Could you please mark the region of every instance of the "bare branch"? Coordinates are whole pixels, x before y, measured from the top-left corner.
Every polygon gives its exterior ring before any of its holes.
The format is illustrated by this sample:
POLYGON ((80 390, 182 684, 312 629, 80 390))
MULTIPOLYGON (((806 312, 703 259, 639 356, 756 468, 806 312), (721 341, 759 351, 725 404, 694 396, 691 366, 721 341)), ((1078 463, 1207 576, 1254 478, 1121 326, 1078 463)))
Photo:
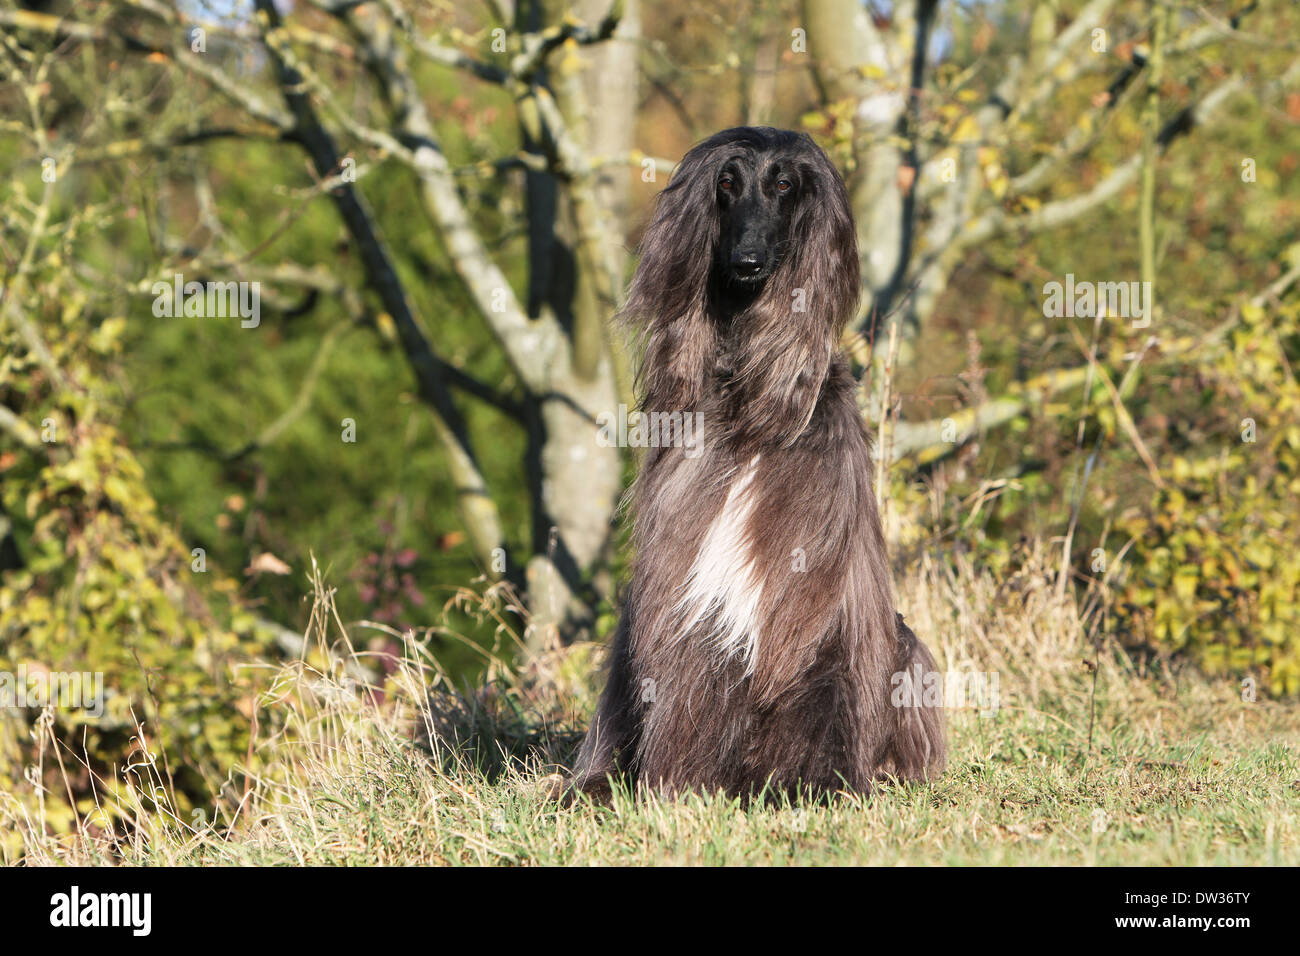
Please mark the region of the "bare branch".
POLYGON ((457 190, 455 175, 439 148, 421 96, 405 66, 400 49, 369 18, 353 17, 348 22, 356 34, 368 66, 377 75, 386 94, 396 106, 398 125, 397 155, 410 166, 420 180, 423 206, 437 225, 455 269, 522 382, 533 392, 544 392, 562 354, 562 332, 553 320, 528 318, 503 273, 484 248, 457 190))
MULTIPOLYGON (((413 314, 404 289, 370 215, 357 191, 350 183, 339 186, 331 195, 357 246, 369 281, 397 326, 399 338, 416 375, 418 392, 435 412, 434 423, 440 439, 448 450, 452 474, 457 486, 461 512, 478 559, 490 567, 491 552, 504 544, 496 506, 490 497, 473 455, 463 418, 452 400, 442 373, 443 363, 437 358, 413 314)), ((271 39, 281 20, 270 0, 257 0, 258 16, 279 72, 281 90, 294 119, 293 136, 309 154, 319 176, 328 177, 339 167, 340 155, 332 138, 321 124, 304 86, 303 77, 279 54, 283 44, 271 39)))
POLYGON ((26 449, 34 452, 40 450, 44 445, 35 429, 19 417, 7 406, 0 404, 0 428, 8 433, 26 449))
MULTIPOLYGON (((1087 192, 1045 204, 1032 212, 1021 215, 1010 215, 1000 208, 992 208, 970 223, 955 240, 961 248, 968 248, 996 236, 1011 233, 1030 234, 1061 226, 1075 220, 1112 199, 1135 180, 1142 166, 1142 157, 1139 152, 1121 164, 1087 192)), ((1158 152, 1162 154, 1177 138, 1213 120, 1231 96, 1246 87, 1242 78, 1232 78, 1218 85, 1199 101, 1181 111, 1164 125, 1156 143, 1158 152)))

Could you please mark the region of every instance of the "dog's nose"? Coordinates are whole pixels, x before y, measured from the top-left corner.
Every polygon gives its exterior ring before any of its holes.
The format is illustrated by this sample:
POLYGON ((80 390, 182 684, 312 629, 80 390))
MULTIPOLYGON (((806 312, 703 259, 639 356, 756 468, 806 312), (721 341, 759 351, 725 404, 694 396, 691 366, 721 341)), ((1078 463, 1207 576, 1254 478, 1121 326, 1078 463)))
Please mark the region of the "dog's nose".
POLYGON ((760 254, 753 252, 743 252, 732 255, 731 266, 734 273, 740 277, 753 277, 758 275, 762 270, 765 264, 764 258, 760 254))

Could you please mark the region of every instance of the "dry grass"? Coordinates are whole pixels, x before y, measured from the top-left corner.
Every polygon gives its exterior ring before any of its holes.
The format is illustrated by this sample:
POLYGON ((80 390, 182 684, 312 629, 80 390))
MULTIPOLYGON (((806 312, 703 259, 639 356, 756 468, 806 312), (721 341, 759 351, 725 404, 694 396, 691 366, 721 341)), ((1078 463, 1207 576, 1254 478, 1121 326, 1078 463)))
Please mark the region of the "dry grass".
MULTIPOLYGON (((591 646, 560 651, 519 670, 496 658, 484 683, 459 692, 413 639, 382 691, 339 679, 352 642, 332 611, 331 594, 318 580, 312 638, 335 656, 331 674, 300 662, 281 669, 267 695, 277 725, 258 734, 258 770, 248 776, 228 818, 211 827, 171 810, 164 772, 146 755, 104 792, 127 825, 111 836, 87 813, 76 835, 57 837, 15 798, 0 802, 0 828, 21 831, 25 863, 238 864, 813 864, 1294 864, 1300 861, 1300 734, 1294 705, 1242 701, 1236 687, 1150 667, 1145 675, 1117 648, 1092 644, 1093 626, 1069 594, 1059 594, 1047 556, 1031 553, 1020 573, 1000 582, 961 561, 943 568, 925 562, 901 585, 900 604, 948 669, 997 674, 1000 701, 994 714, 965 709, 951 712, 952 761, 947 774, 929 786, 884 788, 872 798, 745 810, 722 798, 699 797, 673 802, 619 793, 610 808, 560 806, 548 797, 547 773, 568 756, 593 701, 591 646)), ((486 614, 500 614, 501 593, 478 598, 486 614)))

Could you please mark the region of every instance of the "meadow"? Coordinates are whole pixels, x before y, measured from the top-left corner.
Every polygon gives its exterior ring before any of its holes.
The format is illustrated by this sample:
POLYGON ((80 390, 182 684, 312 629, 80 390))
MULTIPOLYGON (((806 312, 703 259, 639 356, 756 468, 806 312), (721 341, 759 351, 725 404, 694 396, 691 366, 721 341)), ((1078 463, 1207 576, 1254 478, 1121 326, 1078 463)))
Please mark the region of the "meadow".
MULTIPOLYGON (((372 655, 351 650, 366 627, 345 627, 332 609, 332 590, 318 577, 313 596, 312 653, 273 672, 265 702, 278 719, 255 736, 257 772, 234 773, 224 789, 239 794, 228 819, 211 822, 178 809, 168 794, 169 767, 137 750, 123 787, 111 787, 71 833, 53 836, 41 819, 0 801, 0 828, 20 831, 25 862, 38 864, 225 865, 1126 865, 1294 865, 1300 862, 1300 724, 1294 704, 1245 699, 1241 685, 1139 660, 1089 633, 1095 630, 1070 593, 1059 594, 1043 553, 1037 568, 1000 581, 960 561, 956 572, 923 567, 901 583, 899 599, 913 627, 937 644, 942 668, 997 674, 997 705, 949 710, 950 762, 944 775, 927 785, 884 785, 871 798, 843 795, 821 803, 778 801, 748 808, 717 794, 672 800, 619 788, 608 806, 556 801, 560 763, 570 754, 594 699, 599 653, 594 644, 556 649, 517 668, 495 655, 478 684, 458 688, 411 634, 381 684, 349 677, 377 670, 372 655), (100 829, 106 809, 127 825, 100 829)), ((506 596, 492 590, 459 593, 489 618, 509 621, 506 596)))

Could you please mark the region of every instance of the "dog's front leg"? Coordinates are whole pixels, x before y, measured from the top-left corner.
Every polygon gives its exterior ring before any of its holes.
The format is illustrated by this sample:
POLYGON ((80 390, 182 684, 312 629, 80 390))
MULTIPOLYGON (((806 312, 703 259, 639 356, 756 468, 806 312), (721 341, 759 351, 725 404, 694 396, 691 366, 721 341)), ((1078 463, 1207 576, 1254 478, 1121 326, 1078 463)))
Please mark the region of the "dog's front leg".
POLYGON ((607 680, 597 711, 576 757, 570 790, 601 797, 609 795, 611 778, 634 772, 631 763, 637 743, 639 727, 630 645, 631 613, 630 609, 621 621, 613 642, 607 680))

